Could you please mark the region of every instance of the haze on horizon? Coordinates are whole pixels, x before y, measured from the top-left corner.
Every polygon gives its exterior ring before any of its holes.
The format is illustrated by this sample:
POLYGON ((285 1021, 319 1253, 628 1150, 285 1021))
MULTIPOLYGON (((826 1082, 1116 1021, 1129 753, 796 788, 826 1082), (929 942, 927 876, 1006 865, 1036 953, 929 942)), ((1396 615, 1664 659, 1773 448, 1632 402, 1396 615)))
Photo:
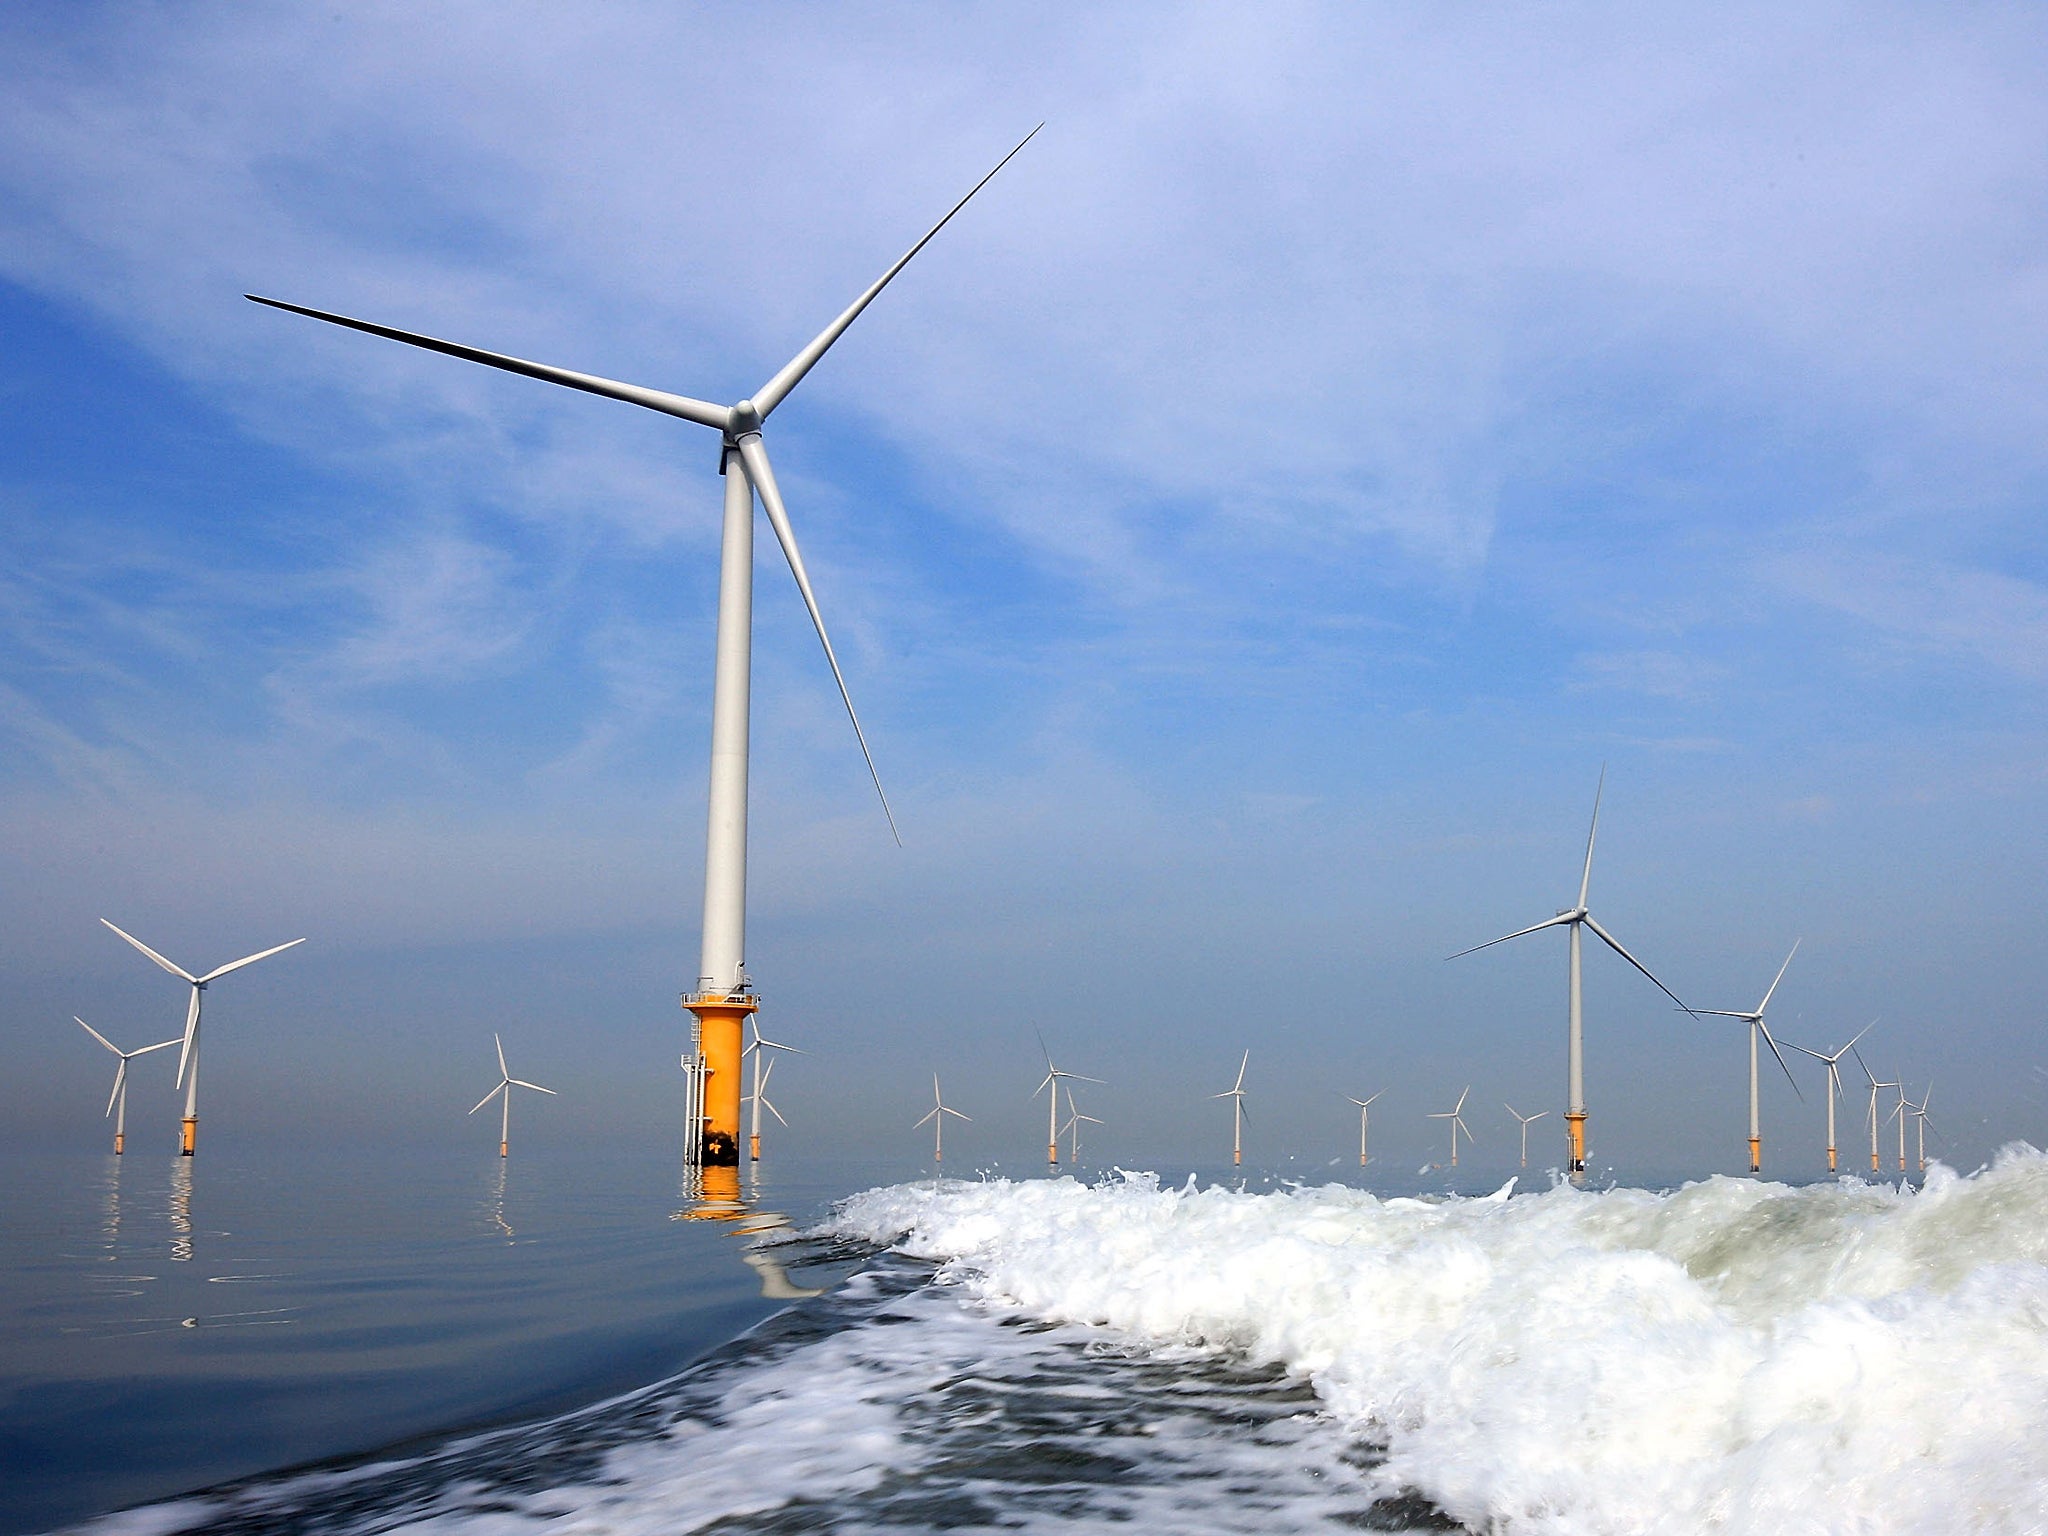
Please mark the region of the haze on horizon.
MULTIPOLYGON (((1373 1090, 1375 1151, 1412 1168, 1466 1082, 1478 1164, 1508 1165, 1519 1110, 1563 1107, 1564 940, 1543 934, 1447 965, 1442 958, 1570 902, 1597 773, 1608 765, 1594 911, 1690 1004, 1748 1008, 1801 937, 1771 1019, 1781 1037, 1830 1049, 1877 1015, 1870 1064, 1934 1086, 1942 1155, 1967 1169, 2011 1137, 2048 1137, 2041 895, 2047 862, 2048 20, 2024 10, 1758 6, 1690 16, 1588 6, 1509 15, 1304 6, 1254 17, 1217 5, 1031 19, 993 9, 702 13, 621 4, 575 20, 540 6, 162 11, 29 4, 0 14, 0 329, 9 339, 0 446, 0 832, 7 1146, 97 1146, 105 1068, 74 1012, 126 1047, 176 1032, 184 995, 95 921, 103 915, 189 967, 309 937, 208 998, 207 1146, 366 1134, 456 1142, 492 1075, 490 1032, 562 1097, 521 1123, 523 1148, 619 1134, 666 1146, 697 938, 719 489, 705 433, 246 305, 249 290, 707 398, 738 398, 816 330, 1034 121, 1048 128, 891 288, 778 416, 777 468, 907 846, 894 849, 798 599, 766 568, 757 595, 751 954, 770 1032, 815 1053, 777 1069, 775 1098, 810 1156, 882 1141, 915 1155, 934 1068, 973 1124, 948 1130, 948 1168, 1031 1164, 1040 1027, 1065 1066, 1110 1080, 1086 1099, 1105 1161, 1227 1157, 1229 1077, 1249 1047, 1247 1165, 1341 1159, 1373 1090)), ((1588 953, 1586 1014, 1595 1164, 1740 1167, 1746 1057, 1739 1025, 1689 1021, 1610 954, 1588 953)), ((1807 1099, 1765 1083, 1765 1173, 1818 1166, 1821 1075, 1796 1063, 1807 1099)), ((149 1057, 130 1092, 130 1149, 176 1119, 149 1057)))

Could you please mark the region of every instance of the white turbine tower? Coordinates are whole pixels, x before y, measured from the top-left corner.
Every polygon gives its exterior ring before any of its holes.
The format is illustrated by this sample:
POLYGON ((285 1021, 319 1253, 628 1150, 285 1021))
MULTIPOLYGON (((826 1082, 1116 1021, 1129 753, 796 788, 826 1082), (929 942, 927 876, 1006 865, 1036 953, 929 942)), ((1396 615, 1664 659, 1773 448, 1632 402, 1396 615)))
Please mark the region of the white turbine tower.
POLYGON ((1527 1148, 1528 1144, 1528 1129, 1531 1124, 1547 1116, 1547 1111, 1525 1116, 1503 1101, 1508 1111, 1519 1123, 1521 1142, 1520 1167, 1526 1168, 1528 1164, 1527 1148))
POLYGON ((1688 1013, 1686 1005, 1592 917, 1587 904, 1600 801, 1604 788, 1604 767, 1598 785, 1576 905, 1536 924, 1449 956, 1453 959, 1551 927, 1564 926, 1569 934, 1568 1006, 1568 1107, 1564 1115, 1568 1132, 1568 1173, 1582 1173, 1585 1166, 1585 1129, 1588 1116, 1583 1079, 1582 984, 1582 928, 1587 928, 1688 1013))
POLYGON ((764 1107, 786 1130, 789 1124, 768 1098, 765 1091, 776 1059, 771 1057, 764 1059, 757 1052, 757 1064, 752 1091, 747 1100, 751 1112, 753 1160, 758 1161, 758 1145, 760 1114, 764 1107))
POLYGON ((501 1113, 501 1159, 509 1156, 509 1112, 510 1090, 514 1085, 556 1097, 556 1091, 528 1081, 511 1078, 500 1038, 494 1031, 494 1039, 502 1081, 467 1113, 472 1115, 484 1108, 492 1099, 502 1096, 501 1113))
POLYGON ((1799 946, 1799 939, 1795 943, 1755 1010, 1743 1011, 1703 1009, 1694 1011, 1700 1015, 1721 1016, 1742 1020, 1749 1025, 1749 1103, 1748 1140, 1751 1172, 1759 1172, 1761 1142, 1759 1100, 1759 1034, 1767 1045, 1799 1097, 1803 1098, 1765 1022, 1765 1013, 1774 994, 1799 946))
POLYGON ((1241 1129, 1245 1118, 1243 1082, 1248 1061, 1248 1049, 1241 1060, 1240 1068, 1232 1089, 1210 1096, 1214 1100, 1229 1099, 1233 1100, 1233 1166, 1241 1166, 1241 1129))
POLYGON ((1453 1110, 1446 1112, 1434 1112, 1427 1114, 1425 1118, 1444 1118, 1450 1122, 1451 1138, 1451 1151, 1450 1166, 1454 1168, 1458 1165, 1458 1132, 1463 1130, 1468 1139, 1476 1143, 1476 1139, 1461 1119, 1462 1106, 1469 1092, 1469 1085, 1462 1092, 1453 1110))
POLYGON ((1367 1163, 1368 1112, 1370 1104, 1378 1099, 1384 1089, 1363 1100, 1347 1096, 1347 1100, 1361 1109, 1360 1122, 1359 1165, 1363 1168, 1367 1163))
POLYGON ((1048 1162, 1050 1167, 1056 1167, 1059 1162, 1058 1140, 1062 1128, 1058 1116, 1061 1085, 1064 1081, 1086 1082, 1102 1086, 1102 1080, 1063 1071, 1055 1066, 1041 1034, 1040 1038, 1041 1050, 1045 1055, 1048 1072, 1031 1097, 1050 1088, 1048 1134, 1048 1162))
POLYGON ((181 1036, 130 1051, 122 1051, 81 1018, 72 1017, 96 1041, 117 1056, 118 1064, 107 1109, 102 1116, 115 1115, 114 1154, 123 1155, 125 1139, 125 1111, 129 1061, 137 1057, 180 1044, 181 1036))
POLYGON ((160 967, 190 984, 191 991, 176 1084, 186 1088, 186 1101, 181 1127, 181 1154, 188 1157, 196 1153, 196 1089, 199 1061, 200 1029, 203 996, 208 985, 223 976, 305 942, 302 937, 218 967, 202 976, 194 976, 102 917, 102 923, 160 967))
MULTIPOLYGON (((746 1050, 754 1062, 753 1092, 750 1099, 749 1161, 760 1161, 760 1112, 764 1103, 763 1090, 768 1068, 773 1063, 766 1058, 769 1051, 781 1051, 793 1054, 808 1054, 798 1048, 769 1039, 759 1032, 757 1019, 749 1015, 748 1022, 752 1039, 746 1050)), ((779 1121, 783 1119, 770 1103, 766 1105, 779 1121)))
POLYGON ((943 1104, 938 1076, 935 1072, 933 1080, 934 1092, 934 1108, 917 1122, 914 1128, 920 1128, 927 1123, 933 1123, 935 1133, 934 1164, 942 1162, 944 1118, 949 1115, 970 1122, 970 1117, 943 1104))
POLYGON ((510 356, 251 294, 253 302, 636 406, 711 428, 721 437, 720 474, 726 478, 714 682, 702 949, 696 988, 682 1002, 699 1019, 705 1093, 702 1162, 737 1164, 740 1106, 741 1022, 759 1007, 744 968, 754 497, 758 495, 825 653, 894 836, 895 825, 826 629, 764 445, 763 432, 767 419, 883 289, 1038 130, 1034 130, 840 315, 749 397, 728 406, 510 356))
POLYGON ((1899 1087, 1897 1083, 1879 1081, 1874 1075, 1860 1056, 1860 1051, 1852 1051, 1859 1066, 1865 1073, 1869 1087, 1869 1098, 1867 1117, 1871 1138, 1870 1156, 1872 1173, 1881 1172, 1881 1156, 1879 1144, 1880 1123, 1877 1111, 1878 1094, 1881 1089, 1899 1087))
POLYGON ((1827 1073, 1827 1147, 1828 1166, 1831 1173, 1837 1172, 1836 1102, 1842 1091, 1839 1064, 1842 1058, 1852 1052, 1856 1044, 1876 1024, 1874 1020, 1860 1031, 1847 1043, 1832 1054, 1825 1054, 1792 1044, 1793 1049, 1823 1063, 1827 1073))

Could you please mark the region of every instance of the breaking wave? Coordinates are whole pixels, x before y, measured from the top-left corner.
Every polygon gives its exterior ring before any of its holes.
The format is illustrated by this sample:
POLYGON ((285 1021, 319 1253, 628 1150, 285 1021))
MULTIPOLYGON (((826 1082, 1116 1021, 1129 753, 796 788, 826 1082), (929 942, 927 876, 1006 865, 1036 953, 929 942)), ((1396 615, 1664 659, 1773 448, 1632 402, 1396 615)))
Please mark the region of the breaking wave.
POLYGON ((1384 1500, 1416 1495, 1461 1525, 1484 1532, 2041 1532, 2048 1521, 2048 1156, 2017 1146, 1969 1178, 1937 1166, 1919 1190, 1851 1181, 1801 1187, 1718 1177, 1663 1193, 1622 1189, 1430 1200, 1383 1198, 1341 1185, 1256 1195, 1223 1188, 1163 1188, 1148 1174, 1087 1186, 1068 1180, 924 1183, 871 1191, 844 1202, 830 1228, 937 1263, 936 1280, 971 1302, 1156 1346, 1196 1347, 1305 1376, 1328 1418, 1373 1455, 1353 1462, 1384 1500))

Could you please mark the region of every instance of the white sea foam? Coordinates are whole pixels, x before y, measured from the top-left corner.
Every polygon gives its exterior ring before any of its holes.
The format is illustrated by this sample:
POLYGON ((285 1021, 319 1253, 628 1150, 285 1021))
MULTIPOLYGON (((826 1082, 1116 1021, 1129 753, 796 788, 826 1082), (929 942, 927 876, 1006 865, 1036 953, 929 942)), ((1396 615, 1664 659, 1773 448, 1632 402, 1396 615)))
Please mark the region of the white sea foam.
POLYGON ((1372 1472, 1389 1492, 1415 1489, 1471 1528, 1499 1532, 2042 1532, 2048 1518, 2048 1156, 2017 1146, 1970 1178, 1936 1168, 1920 1192, 1851 1181, 1799 1188, 1717 1177, 1664 1194, 1625 1189, 1420 1202, 1334 1186, 1269 1194, 1160 1186, 1148 1175, 1087 1186, 1068 1180, 921 1183, 869 1192, 843 1204, 832 1228, 941 1263, 940 1275, 973 1302, 1155 1343, 1221 1349, 1307 1373, 1335 1422, 1386 1452, 1372 1472))

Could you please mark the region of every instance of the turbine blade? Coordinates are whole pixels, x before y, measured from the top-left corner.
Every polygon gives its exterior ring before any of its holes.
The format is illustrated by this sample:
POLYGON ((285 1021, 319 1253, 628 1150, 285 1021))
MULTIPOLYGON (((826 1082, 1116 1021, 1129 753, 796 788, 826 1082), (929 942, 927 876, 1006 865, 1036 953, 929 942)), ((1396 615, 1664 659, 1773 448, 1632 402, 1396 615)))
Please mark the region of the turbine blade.
POLYGON ((1243 1077, 1248 1064, 1248 1049, 1242 1058, 1239 1072, 1234 1086, 1238 1089, 1242 1088, 1243 1077))
POLYGON ((895 840, 900 848, 900 836, 819 609, 765 449, 757 432, 743 436, 738 445, 750 481, 758 492, 823 647, 895 840))
POLYGON ((1588 915, 1584 921, 1604 942, 1656 985, 1683 1010, 1689 1013, 1694 1012, 1624 947, 1588 915))
POLYGON ((125 1059, 125 1055, 104 1036, 78 1016, 73 1016, 75 1021, 90 1035, 104 1047, 116 1055, 125 1059))
POLYGON ((110 1117, 125 1081, 128 1064, 124 1057, 119 1063, 113 1085, 103 1118, 110 1117))
POLYGON ((184 1035, 180 1038, 182 1046, 175 1086, 183 1086, 190 1057, 194 1046, 197 1026, 200 1018, 202 993, 196 982, 192 989, 184 1035))
POLYGON ((1790 964, 1802 940, 1796 939, 1792 948, 1759 1005, 1757 1011, 1759 1016, 1764 1012, 1790 964))
POLYGON ((502 1040, 498 1033, 494 1031, 494 1043, 501 1070, 501 1077, 509 1080, 509 1069, 502 1047, 502 1040))
MULTIPOLYGON (((1853 1051, 1856 1045, 1875 1025, 1878 1020, 1874 1019, 1855 1035, 1844 1049, 1853 1051)), ((1842 1052, 1836 1052, 1837 1060, 1842 1052)))
POLYGON ((472 1115, 485 1106, 501 1092, 506 1090, 508 1083, 503 1082, 495 1087, 467 1113, 472 1115))
POLYGON ((764 1095, 761 1100, 762 1107, 766 1108, 784 1128, 788 1128, 788 1123, 772 1103, 764 1095))
POLYGON ((1452 1113, 1455 1115, 1461 1113, 1463 1104, 1469 1094, 1469 1084, 1461 1093, 1460 1097, 1456 1104, 1452 1113))
POLYGON ((1057 1075, 1064 1079, 1098 1085, 1105 1085, 1103 1080, 1077 1074, 1063 1072, 1057 1075))
POLYGON ((1549 927, 1567 923, 1573 920, 1569 915, 1561 914, 1517 931, 1455 953, 1445 958, 1448 960, 1462 957, 1499 943, 1505 942, 1549 927))
POLYGON ((1783 1043, 1789 1048, 1832 1066, 1834 1062, 1839 1057, 1833 1058, 1788 1041, 1783 1043))
POLYGON ((266 306, 389 339, 472 362, 640 406, 723 431, 731 417, 727 408, 687 397, 518 358, 257 295, 245 294, 246 299, 266 306))
POLYGON ((951 1115, 964 1121, 970 1121, 971 1117, 954 1109, 942 1107, 941 1113, 951 1115))
POLYGON ((939 1116, 940 1110, 935 1108, 914 1124, 913 1128, 921 1128, 924 1124, 928 1123, 939 1116))
POLYGON ((226 964, 197 979, 203 984, 261 960, 282 952, 305 942, 305 938, 300 938, 226 964))
POLYGON ((913 246, 889 268, 841 314, 755 393, 752 401, 764 421, 880 292, 945 226, 1043 127, 1042 122, 1027 135, 913 246))
POLYGON ((556 1091, 525 1080, 511 1079, 509 1081, 512 1085, 521 1086, 553 1096, 558 1096, 556 1091))
POLYGON ((1803 1104, 1803 1093, 1792 1076, 1775 1040, 1766 1026, 1759 1019, 1757 1025, 1772 1053, 1790 1083, 1794 1088, 1795 1094, 1803 1104))
POLYGON ((1578 904, 1582 910, 1587 906, 1591 865, 1593 858, 1601 799, 1604 792, 1604 779, 1605 765, 1603 762, 1596 790, 1596 798, 1591 821, 1578 904))
POLYGON ((197 982, 200 978, 195 977, 156 952, 103 917, 101 922, 165 970, 189 982, 197 982))
POLYGON ((1760 1018, 1760 1014, 1746 1011, 1699 1009, 1685 1010, 1697 1016, 1718 1016, 1735 1018, 1750 1022, 1757 1022, 1760 1018))

